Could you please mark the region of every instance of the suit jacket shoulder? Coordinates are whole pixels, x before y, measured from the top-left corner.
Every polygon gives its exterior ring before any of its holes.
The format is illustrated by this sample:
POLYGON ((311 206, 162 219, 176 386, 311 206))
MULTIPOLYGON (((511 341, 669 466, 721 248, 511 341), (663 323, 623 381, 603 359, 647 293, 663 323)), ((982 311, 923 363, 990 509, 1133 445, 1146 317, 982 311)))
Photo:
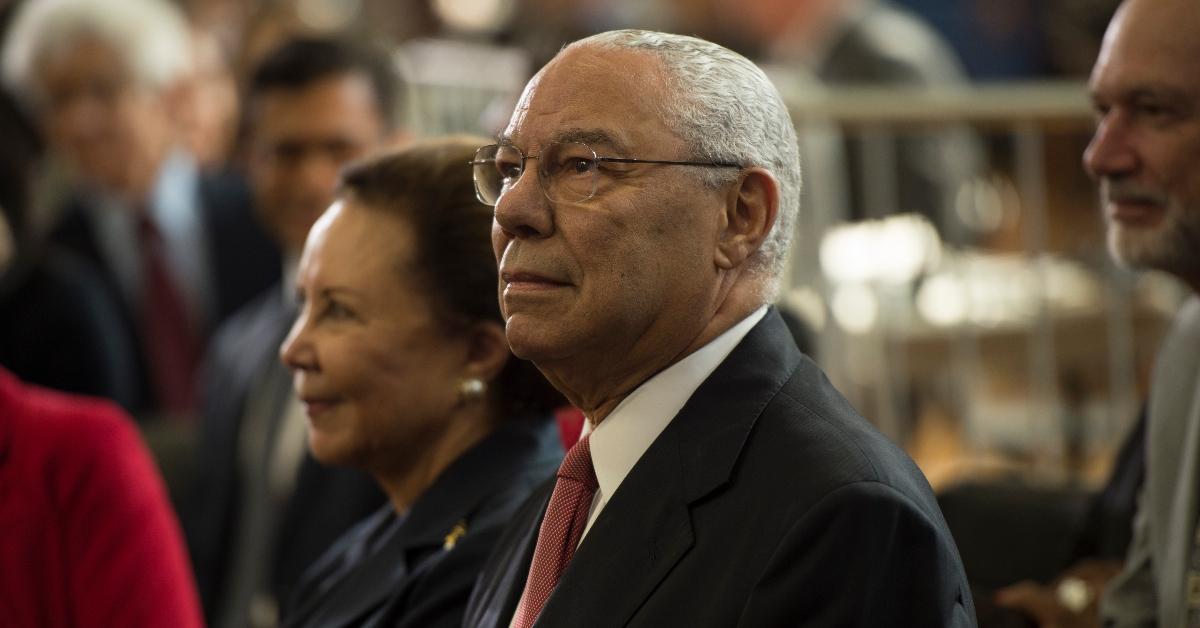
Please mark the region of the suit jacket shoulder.
MULTIPOLYGON (((537 626, 729 626, 733 625, 972 626, 974 614, 962 565, 928 486, 913 462, 857 414, 811 362, 796 350, 781 320, 773 311, 755 328, 704 383, 641 458, 597 518, 543 610, 537 626)), ((545 501, 527 507, 497 552, 511 557, 507 563, 490 565, 468 612, 468 626, 505 626, 513 614, 527 571, 511 566, 531 555, 545 501)))
POLYGON ((209 252, 214 288, 216 319, 218 324, 279 280, 281 272, 280 260, 282 256, 278 247, 265 232, 254 214, 251 195, 244 179, 232 173, 202 175, 199 184, 199 195, 209 239, 209 252))

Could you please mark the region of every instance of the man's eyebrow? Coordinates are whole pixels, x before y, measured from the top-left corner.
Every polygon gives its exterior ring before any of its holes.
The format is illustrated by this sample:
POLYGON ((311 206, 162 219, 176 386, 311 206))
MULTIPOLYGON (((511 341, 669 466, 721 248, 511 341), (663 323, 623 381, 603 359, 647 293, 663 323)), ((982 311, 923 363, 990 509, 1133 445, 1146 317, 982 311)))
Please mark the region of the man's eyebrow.
POLYGON ((552 141, 561 143, 568 142, 574 142, 586 144, 593 147, 604 146, 612 149, 619 153, 624 154, 628 151, 624 143, 608 131, 597 129, 572 128, 561 131, 552 136, 552 141))
MULTIPOLYGON (((626 144, 611 133, 600 129, 570 128, 554 133, 548 143, 561 143, 574 142, 586 144, 594 148, 599 147, 606 147, 624 155, 628 150, 626 144)), ((496 136, 496 144, 507 145, 514 145, 511 134, 501 133, 496 136)), ((522 148, 523 152, 529 148, 522 148)))

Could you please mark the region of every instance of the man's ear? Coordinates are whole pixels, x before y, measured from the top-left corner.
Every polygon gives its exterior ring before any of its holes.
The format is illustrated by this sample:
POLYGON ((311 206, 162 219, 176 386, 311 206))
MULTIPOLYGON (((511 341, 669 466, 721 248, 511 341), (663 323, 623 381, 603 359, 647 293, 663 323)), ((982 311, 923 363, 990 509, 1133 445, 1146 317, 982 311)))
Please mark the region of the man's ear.
POLYGON ((759 248, 770 233, 777 219, 779 207, 779 185, 774 175, 759 166, 742 170, 737 181, 731 188, 726 196, 719 237, 716 249, 716 263, 721 269, 729 270, 740 266, 759 248))

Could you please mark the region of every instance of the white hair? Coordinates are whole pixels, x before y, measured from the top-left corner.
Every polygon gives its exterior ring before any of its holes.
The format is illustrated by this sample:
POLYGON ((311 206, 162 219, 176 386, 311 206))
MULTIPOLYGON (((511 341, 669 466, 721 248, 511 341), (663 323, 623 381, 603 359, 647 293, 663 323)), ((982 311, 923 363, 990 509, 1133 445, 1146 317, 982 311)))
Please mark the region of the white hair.
POLYGON ((49 54, 64 50, 86 37, 92 37, 109 46, 124 60, 135 80, 143 86, 158 90, 170 86, 192 69, 189 32, 185 18, 175 6, 163 0, 30 0, 22 4, 11 25, 0 60, 5 81, 14 91, 25 96, 38 96, 37 65, 49 54))
MULTIPOLYGON (((670 89, 662 110, 666 121, 695 154, 693 158, 762 167, 771 172, 779 182, 780 194, 778 216, 771 232, 750 261, 752 270, 766 277, 764 301, 772 299, 778 291, 800 203, 801 173, 797 136, 789 114, 780 94, 761 69, 748 59, 724 47, 695 37, 641 30, 617 30, 598 34, 575 42, 569 47, 590 46, 612 50, 629 50, 654 54, 662 64, 670 89)), ((716 187, 726 184, 735 176, 723 169, 705 169, 701 174, 706 184, 716 187)))

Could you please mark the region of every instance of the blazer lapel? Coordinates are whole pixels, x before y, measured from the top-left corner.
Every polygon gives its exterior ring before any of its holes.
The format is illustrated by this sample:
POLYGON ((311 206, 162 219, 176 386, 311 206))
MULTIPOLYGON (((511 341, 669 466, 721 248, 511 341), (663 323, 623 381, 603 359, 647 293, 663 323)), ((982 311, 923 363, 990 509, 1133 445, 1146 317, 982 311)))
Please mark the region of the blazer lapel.
POLYGON ((584 539, 539 618, 538 626, 596 625, 596 617, 612 618, 611 625, 626 625, 658 585, 691 548, 694 540, 690 505, 726 483, 759 414, 787 380, 800 361, 800 354, 774 307, 701 386, 625 478, 584 539))
MULTIPOLYGON (((339 582, 330 590, 307 601, 308 610, 302 609, 296 615, 306 618, 303 625, 331 628, 359 625, 368 613, 382 604, 400 585, 409 572, 405 556, 408 544, 404 540, 405 523, 387 532, 390 536, 383 546, 369 556, 344 580, 339 582)), ((370 522, 358 529, 358 534, 347 543, 364 542, 363 536, 379 532, 379 525, 393 527, 395 523, 390 524, 390 512, 384 510, 372 516, 370 522)))

